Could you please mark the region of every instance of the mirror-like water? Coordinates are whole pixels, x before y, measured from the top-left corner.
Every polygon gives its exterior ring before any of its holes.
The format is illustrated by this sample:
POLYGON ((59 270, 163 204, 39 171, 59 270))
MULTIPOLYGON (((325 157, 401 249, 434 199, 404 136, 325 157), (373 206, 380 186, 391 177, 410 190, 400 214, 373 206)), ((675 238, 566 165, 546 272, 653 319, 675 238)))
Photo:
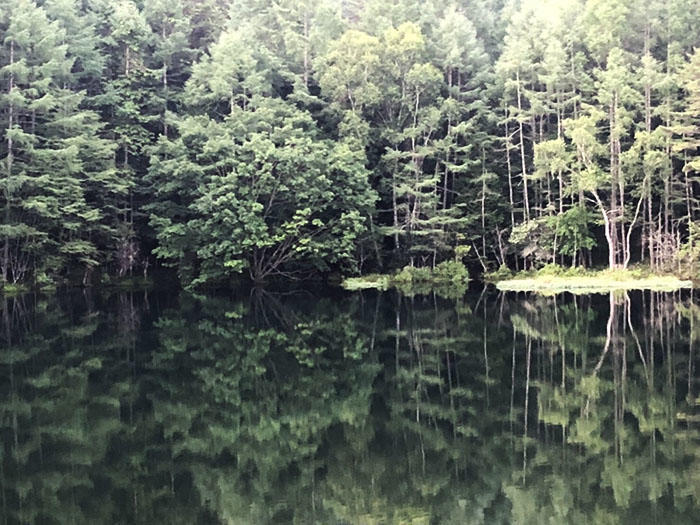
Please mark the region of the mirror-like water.
POLYGON ((259 291, 237 298, 179 296, 166 293, 99 293, 95 291, 48 298, 24 297, 3 300, 0 357, 0 523, 353 523, 364 524, 397 523, 696 523, 700 514, 700 425, 699 386, 700 302, 690 293, 539 297, 478 292, 457 300, 384 294, 301 293, 281 295, 259 291))

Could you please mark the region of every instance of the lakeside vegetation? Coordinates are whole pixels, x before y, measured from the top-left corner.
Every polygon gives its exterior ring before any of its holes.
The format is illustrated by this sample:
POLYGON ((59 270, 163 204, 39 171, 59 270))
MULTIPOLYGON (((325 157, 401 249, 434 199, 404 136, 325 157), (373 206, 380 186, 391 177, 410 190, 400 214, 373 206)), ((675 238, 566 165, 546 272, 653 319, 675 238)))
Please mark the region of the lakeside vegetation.
POLYGON ((420 268, 408 266, 392 274, 370 274, 359 277, 349 277, 344 279, 341 284, 344 289, 352 291, 372 289, 383 291, 394 288, 409 296, 434 292, 444 297, 457 297, 464 294, 468 286, 469 276, 467 268, 461 263, 457 261, 445 261, 432 268, 426 267, 420 268))
POLYGON ((430 269, 454 259, 464 263, 474 275, 505 266, 516 272, 551 264, 622 269, 641 263, 656 273, 680 272, 698 276, 700 213, 700 26, 697 0, 95 0, 0 0, 0 288, 103 283, 169 267, 183 287, 229 287, 244 277, 255 282, 397 273, 401 268, 430 269))
POLYGON ((631 290, 671 291, 693 287, 693 281, 680 278, 676 275, 655 273, 646 268, 635 268, 615 270, 604 269, 600 270, 589 270, 578 268, 565 268, 555 265, 547 265, 541 269, 533 271, 523 271, 515 273, 505 269, 487 275, 486 280, 494 284, 500 291, 528 291, 544 293, 551 293, 568 292, 580 294, 608 292, 612 291, 631 290))

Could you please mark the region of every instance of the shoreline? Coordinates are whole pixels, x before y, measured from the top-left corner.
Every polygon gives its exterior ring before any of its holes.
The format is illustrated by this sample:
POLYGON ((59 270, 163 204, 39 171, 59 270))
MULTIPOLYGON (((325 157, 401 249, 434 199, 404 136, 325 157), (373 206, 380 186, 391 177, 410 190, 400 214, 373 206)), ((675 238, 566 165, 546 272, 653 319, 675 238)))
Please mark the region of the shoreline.
POLYGON ((676 290, 692 288, 694 284, 692 280, 682 278, 672 274, 656 274, 640 269, 610 270, 579 270, 557 269, 553 271, 551 268, 534 272, 521 272, 508 277, 491 279, 486 278, 486 282, 492 282, 500 291, 529 292, 547 292, 556 293, 561 292, 582 293, 601 293, 613 291, 646 290, 671 292, 676 290))

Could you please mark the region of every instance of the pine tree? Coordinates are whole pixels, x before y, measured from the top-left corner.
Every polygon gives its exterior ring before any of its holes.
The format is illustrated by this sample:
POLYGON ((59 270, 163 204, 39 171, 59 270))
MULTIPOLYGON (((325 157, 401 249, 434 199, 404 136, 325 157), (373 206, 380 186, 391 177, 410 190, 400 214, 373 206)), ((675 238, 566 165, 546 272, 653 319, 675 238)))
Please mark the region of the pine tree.
POLYGON ((101 126, 95 113, 83 108, 84 95, 69 88, 79 85, 79 77, 74 70, 74 59, 70 58, 64 29, 59 21, 50 21, 45 11, 29 0, 15 0, 2 11, 10 13, 4 28, 3 70, 8 96, 3 99, 6 135, 4 157, 5 175, 2 272, 3 283, 25 281, 29 276, 37 282, 45 278, 57 279, 82 268, 84 280, 95 266, 109 258, 114 225, 111 219, 110 206, 123 188, 114 176, 111 143, 99 137, 101 126))
POLYGON ((152 34, 142 11, 130 0, 122 0, 116 3, 105 4, 100 14, 103 18, 103 41, 110 58, 105 71, 106 80, 101 94, 95 98, 112 138, 117 145, 116 164, 121 178, 127 183, 128 191, 120 206, 119 245, 117 249, 118 274, 122 276, 145 263, 140 248, 139 232, 143 230, 144 216, 140 209, 140 204, 147 192, 143 179, 146 169, 147 159, 146 148, 153 143, 156 133, 162 131, 163 106, 155 94, 161 90, 161 74, 149 68, 146 55, 152 34))
POLYGON ((152 63, 151 70, 160 69, 160 89, 154 91, 154 99, 151 105, 161 106, 161 134, 168 136, 168 112, 177 112, 179 99, 185 82, 189 75, 194 52, 189 46, 188 40, 191 30, 190 21, 185 15, 185 6, 183 1, 171 1, 157 0, 144 5, 144 16, 149 24, 152 32, 151 40, 153 49, 150 55, 152 63))

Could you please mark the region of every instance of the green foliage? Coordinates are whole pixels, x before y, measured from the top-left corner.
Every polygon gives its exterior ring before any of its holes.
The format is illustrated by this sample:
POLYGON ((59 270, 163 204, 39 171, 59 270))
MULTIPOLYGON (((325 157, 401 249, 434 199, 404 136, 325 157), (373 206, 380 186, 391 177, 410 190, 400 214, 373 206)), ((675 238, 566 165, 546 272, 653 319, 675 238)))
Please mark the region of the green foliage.
POLYGON ((458 261, 451 261, 447 260, 437 264, 433 271, 433 279, 438 282, 460 284, 466 283, 469 279, 468 271, 464 264, 458 261))
POLYGON ((699 206, 700 65, 693 0, 652 1, 642 9, 626 0, 499 2, 281 0, 273 5, 261 0, 148 1, 0 0, 0 272, 3 283, 74 282, 146 274, 153 262, 178 268, 183 284, 223 283, 242 273, 254 279, 381 271, 405 267, 426 268, 454 259, 484 268, 538 266, 555 260, 563 265, 602 264, 606 249, 608 267, 623 268, 640 261, 658 270, 678 269, 679 259, 688 257, 699 206))
POLYGON ((401 286, 409 286, 414 284, 418 285, 431 282, 433 273, 429 267, 416 267, 406 266, 393 276, 392 278, 394 282, 401 286))
POLYGON ((315 123, 309 114, 280 99, 253 97, 244 108, 235 107, 224 123, 202 117, 187 118, 178 123, 179 138, 159 144, 151 164, 150 181, 162 197, 184 205, 183 214, 173 215, 171 206, 154 206, 151 221, 160 242, 156 255, 179 265, 181 276, 195 285, 221 280, 246 270, 254 280, 261 281, 275 275, 288 275, 313 269, 321 271, 352 264, 356 238, 366 229, 364 217, 373 204, 373 194, 367 183, 363 154, 345 143, 321 139, 315 123), (173 180, 172 165, 177 165, 178 178, 173 180))
POLYGON ((407 295, 425 295, 433 292, 440 296, 457 298, 463 296, 467 289, 469 278, 468 271, 462 262, 448 260, 437 264, 435 268, 406 266, 394 274, 371 274, 360 277, 350 277, 343 280, 342 286, 348 290, 356 290, 371 289, 386 290, 390 288, 395 288, 407 295))
POLYGON ((595 239, 590 235, 589 225, 590 219, 587 211, 585 207, 573 207, 556 218, 556 233, 558 238, 559 250, 561 254, 572 256, 582 249, 589 250, 595 246, 595 239))
POLYGON ((505 264, 501 264, 497 270, 489 272, 484 275, 484 280, 488 282, 496 282, 511 279, 514 274, 505 264))
MULTIPOLYGON (((85 25, 80 39, 73 35, 67 36, 74 28, 65 26, 77 18, 75 4, 68 3, 61 13, 65 18, 50 20, 46 10, 27 0, 12 0, 1 7, 7 15, 0 20, 2 47, 0 54, 0 72, 11 91, 0 99, 2 118, 0 124, 6 135, 2 152, 4 172, 1 206, 3 247, 0 257, 1 279, 4 284, 34 281, 37 286, 45 285, 45 280, 86 279, 95 267, 109 261, 112 254, 117 217, 116 201, 126 189, 113 168, 114 144, 104 136, 104 127, 97 114, 86 107, 85 93, 79 90, 84 81, 85 71, 75 67, 76 58, 66 42, 85 46, 91 55, 83 57, 81 68, 89 68, 88 60, 99 60, 95 55, 96 38, 89 25, 85 25)), ((48 10, 56 12, 57 6, 49 3, 48 10)))
POLYGON ((508 241, 518 252, 522 257, 531 258, 540 263, 552 259, 553 249, 555 245, 555 240, 557 221, 555 217, 546 216, 516 225, 511 231, 508 241))
POLYGON ((677 255, 677 265, 682 275, 695 281, 700 278, 700 224, 693 222, 689 224, 689 233, 687 241, 681 247, 677 255))

